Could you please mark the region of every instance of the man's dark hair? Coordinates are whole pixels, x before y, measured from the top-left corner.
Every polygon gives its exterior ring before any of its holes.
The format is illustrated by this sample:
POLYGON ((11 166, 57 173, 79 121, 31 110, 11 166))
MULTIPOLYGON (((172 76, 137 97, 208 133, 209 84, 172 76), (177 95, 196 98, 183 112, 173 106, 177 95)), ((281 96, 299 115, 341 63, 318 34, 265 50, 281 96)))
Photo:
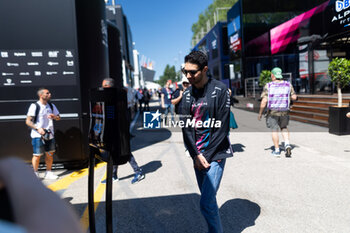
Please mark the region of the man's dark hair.
POLYGON ((44 87, 40 87, 37 91, 37 94, 39 97, 44 90, 48 90, 48 89, 44 87))
POLYGON ((208 65, 208 61, 207 57, 203 52, 199 51, 193 51, 186 56, 185 57, 185 63, 190 63, 198 65, 199 69, 203 69, 204 67, 208 65))

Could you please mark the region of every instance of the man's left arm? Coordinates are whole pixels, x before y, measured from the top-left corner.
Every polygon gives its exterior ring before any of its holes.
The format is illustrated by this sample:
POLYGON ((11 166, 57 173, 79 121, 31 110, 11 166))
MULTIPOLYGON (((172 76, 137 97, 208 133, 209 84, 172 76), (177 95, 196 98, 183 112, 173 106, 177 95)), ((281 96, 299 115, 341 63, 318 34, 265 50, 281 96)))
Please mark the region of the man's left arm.
POLYGON ((50 114, 49 118, 54 120, 59 121, 61 118, 59 114, 59 112, 55 105, 53 103, 53 114, 50 114))
MULTIPOLYGON (((208 153, 212 153, 216 150, 218 146, 220 146, 223 141, 226 140, 229 132, 230 107, 230 98, 228 90, 221 92, 219 97, 217 111, 216 109, 215 121, 221 121, 221 127, 216 129, 212 130, 213 133, 210 140, 209 144, 203 154, 204 156, 208 153)), ((214 126, 215 128, 215 124, 214 122, 214 126)))

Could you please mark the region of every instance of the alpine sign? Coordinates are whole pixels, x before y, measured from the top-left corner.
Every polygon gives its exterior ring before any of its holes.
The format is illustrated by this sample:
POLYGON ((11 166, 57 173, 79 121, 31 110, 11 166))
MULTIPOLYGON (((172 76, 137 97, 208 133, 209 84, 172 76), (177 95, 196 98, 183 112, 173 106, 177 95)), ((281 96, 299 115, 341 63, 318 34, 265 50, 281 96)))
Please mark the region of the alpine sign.
POLYGON ((349 8, 350 4, 350 0, 338 0, 337 2, 336 0, 335 6, 336 4, 335 8, 337 12, 339 12, 345 9, 349 8))

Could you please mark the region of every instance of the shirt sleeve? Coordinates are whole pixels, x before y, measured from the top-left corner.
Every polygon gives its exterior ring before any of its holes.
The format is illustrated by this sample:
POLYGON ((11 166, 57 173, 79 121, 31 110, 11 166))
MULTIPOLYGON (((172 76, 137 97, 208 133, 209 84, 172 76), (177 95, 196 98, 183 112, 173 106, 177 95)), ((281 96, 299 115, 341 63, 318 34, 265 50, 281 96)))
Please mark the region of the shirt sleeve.
POLYGON ((296 94, 294 88, 292 84, 291 87, 290 95, 295 95, 296 94))
POLYGON ((55 115, 59 115, 60 114, 56 106, 53 104, 53 114, 55 115))
POLYGON ((32 103, 29 108, 27 114, 27 116, 31 116, 34 117, 35 115, 36 105, 32 103))
POLYGON ((268 95, 268 86, 266 83, 263 89, 263 91, 261 95, 261 99, 265 98, 266 97, 267 99, 268 95))

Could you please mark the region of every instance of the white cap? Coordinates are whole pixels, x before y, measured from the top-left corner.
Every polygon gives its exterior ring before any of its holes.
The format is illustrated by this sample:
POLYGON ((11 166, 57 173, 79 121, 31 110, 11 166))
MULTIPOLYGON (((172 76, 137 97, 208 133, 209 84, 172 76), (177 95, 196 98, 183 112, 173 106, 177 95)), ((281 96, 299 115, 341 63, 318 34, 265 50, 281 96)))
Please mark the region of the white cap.
POLYGON ((186 78, 188 77, 183 76, 182 79, 181 83, 185 82, 189 83, 188 79, 186 78))

